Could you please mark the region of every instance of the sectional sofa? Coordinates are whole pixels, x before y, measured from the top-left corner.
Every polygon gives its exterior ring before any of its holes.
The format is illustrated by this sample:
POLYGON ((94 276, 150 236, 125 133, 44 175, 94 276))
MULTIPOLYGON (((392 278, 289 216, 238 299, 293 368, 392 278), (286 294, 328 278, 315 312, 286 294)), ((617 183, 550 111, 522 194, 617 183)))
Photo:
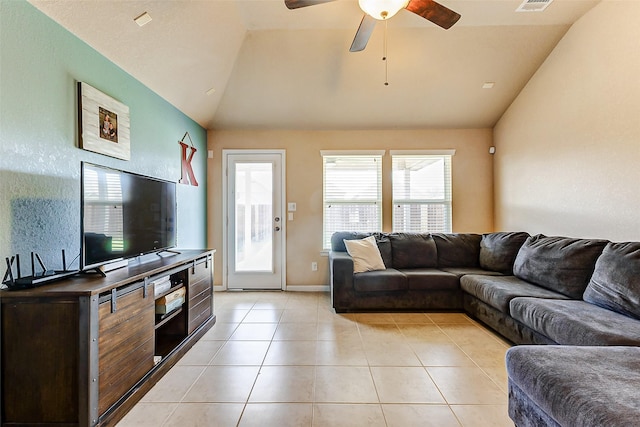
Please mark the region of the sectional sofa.
POLYGON ((330 259, 332 300, 336 311, 463 310, 519 346, 511 348, 507 354, 507 368, 509 377, 510 415, 518 426, 602 426, 631 425, 640 421, 640 391, 636 391, 640 373, 640 242, 613 243, 604 240, 554 237, 516 233, 467 234, 337 233, 333 235, 330 259), (357 250, 351 255, 348 250, 353 241, 371 240, 372 235, 384 264, 371 269, 357 250), (527 344, 548 344, 542 347, 527 344))
MULTIPOLYGON (((509 272, 512 260, 499 263, 499 255, 487 256, 501 249, 489 250, 481 244, 484 237, 478 234, 439 234, 339 232, 334 234, 331 240, 332 248, 329 254, 331 287, 333 307, 337 312, 382 311, 450 310, 461 311, 463 307, 463 295, 460 285, 460 278, 467 274, 500 275, 509 272), (363 239, 374 236, 384 264, 381 269, 357 272, 358 255, 355 259, 347 252, 346 242, 363 239)), ((506 233, 519 241, 513 251, 513 257, 528 235, 524 233, 506 233)), ((512 254, 506 254, 501 258, 508 258, 512 254)))

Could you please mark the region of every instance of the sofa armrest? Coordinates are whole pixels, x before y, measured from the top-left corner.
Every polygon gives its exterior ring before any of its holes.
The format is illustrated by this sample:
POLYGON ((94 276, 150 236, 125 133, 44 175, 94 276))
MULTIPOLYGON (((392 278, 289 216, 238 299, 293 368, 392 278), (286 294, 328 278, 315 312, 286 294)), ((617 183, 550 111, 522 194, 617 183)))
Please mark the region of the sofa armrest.
POLYGON ((347 296, 353 289, 353 282, 354 266, 352 257, 347 252, 335 251, 330 251, 329 254, 330 276, 330 284, 332 304, 338 313, 341 306, 339 302, 347 296))

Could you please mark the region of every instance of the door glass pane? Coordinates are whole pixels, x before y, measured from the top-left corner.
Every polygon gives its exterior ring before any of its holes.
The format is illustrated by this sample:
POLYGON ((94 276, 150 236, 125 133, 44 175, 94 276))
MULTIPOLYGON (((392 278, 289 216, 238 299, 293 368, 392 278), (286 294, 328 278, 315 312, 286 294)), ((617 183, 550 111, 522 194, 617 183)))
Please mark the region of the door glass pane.
POLYGON ((272 211, 273 191, 272 185, 273 181, 273 168, 272 163, 241 163, 236 163, 235 186, 236 193, 235 198, 235 270, 248 272, 253 271, 273 271, 272 249, 273 237, 273 215, 272 211))

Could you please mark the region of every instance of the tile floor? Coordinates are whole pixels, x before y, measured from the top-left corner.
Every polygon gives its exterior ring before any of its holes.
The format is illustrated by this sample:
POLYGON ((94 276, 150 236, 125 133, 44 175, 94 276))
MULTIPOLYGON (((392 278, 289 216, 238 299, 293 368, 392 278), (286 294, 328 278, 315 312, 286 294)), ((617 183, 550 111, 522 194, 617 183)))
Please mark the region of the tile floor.
POLYGON ((172 426, 226 426, 297 427, 386 426, 390 427, 431 426, 441 427, 458 426, 470 427, 513 426, 507 414, 507 393, 504 356, 509 344, 462 313, 353 314, 339 315, 332 311, 328 293, 286 292, 215 292, 216 324, 132 410, 117 427, 172 426))

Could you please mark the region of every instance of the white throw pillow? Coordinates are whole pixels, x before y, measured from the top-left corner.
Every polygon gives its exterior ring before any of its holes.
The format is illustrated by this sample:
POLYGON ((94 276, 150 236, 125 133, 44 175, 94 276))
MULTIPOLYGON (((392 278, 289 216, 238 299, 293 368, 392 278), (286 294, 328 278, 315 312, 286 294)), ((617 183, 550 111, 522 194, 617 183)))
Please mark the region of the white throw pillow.
POLYGON ((344 239, 344 243, 348 253, 353 258, 354 266, 354 273, 386 269, 374 236, 370 236, 360 240, 348 240, 344 239))

